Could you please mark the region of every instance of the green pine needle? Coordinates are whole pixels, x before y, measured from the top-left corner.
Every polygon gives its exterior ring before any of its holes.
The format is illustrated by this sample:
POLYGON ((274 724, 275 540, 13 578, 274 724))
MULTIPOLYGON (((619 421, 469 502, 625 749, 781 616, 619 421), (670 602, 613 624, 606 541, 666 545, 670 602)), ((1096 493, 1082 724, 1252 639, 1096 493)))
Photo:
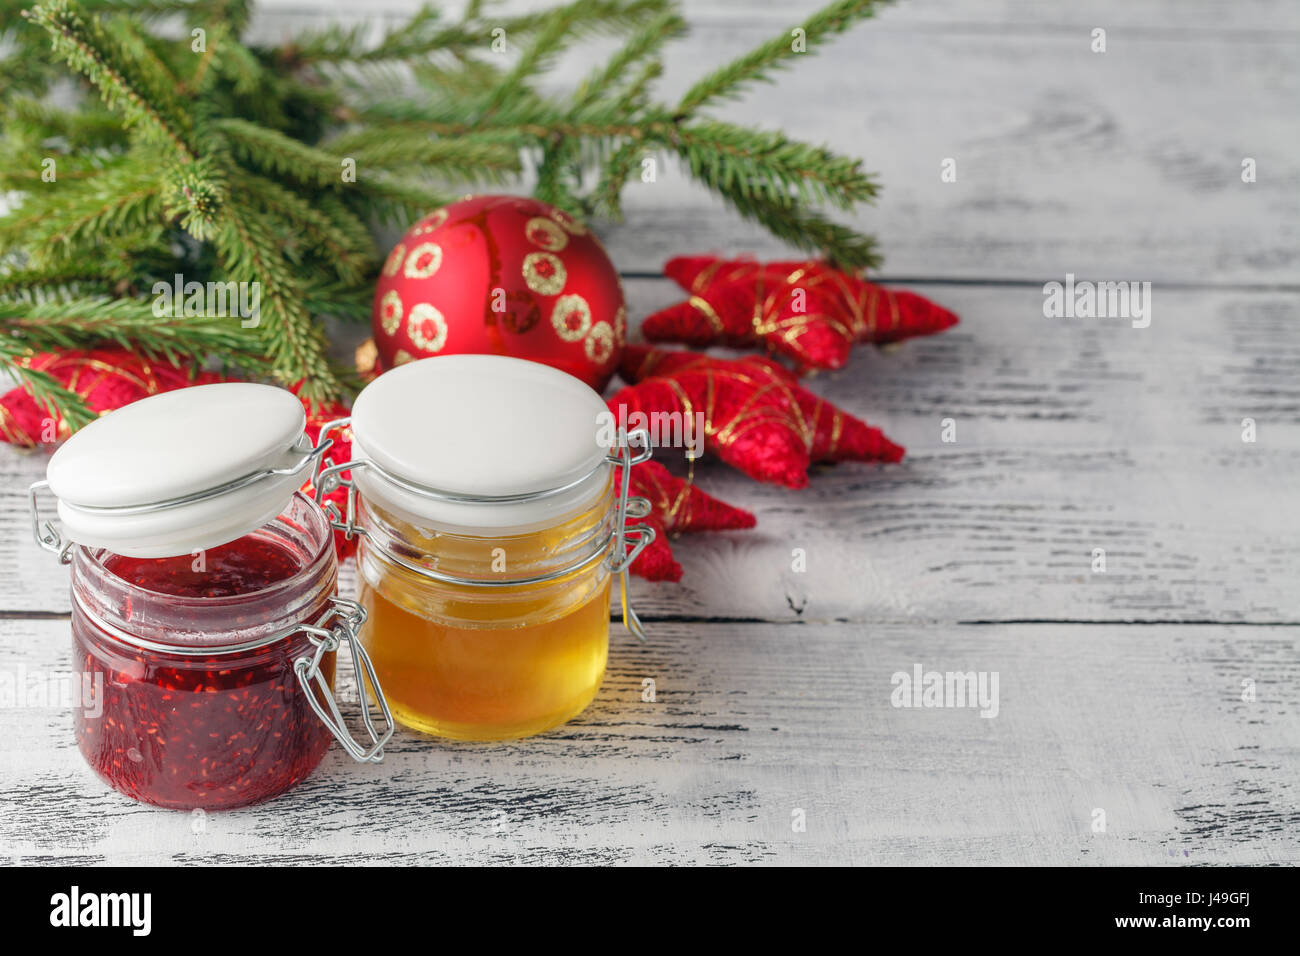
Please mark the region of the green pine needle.
POLYGON ((576 0, 521 14, 497 14, 488 3, 471 0, 458 20, 431 6, 377 37, 368 26, 307 31, 270 44, 245 41, 251 0, 39 0, 19 18, 29 0, 0 0, 0 188, 14 197, 0 220, 0 361, 40 403, 75 427, 94 417, 76 395, 26 364, 36 352, 115 345, 192 368, 214 367, 298 387, 311 401, 341 400, 357 387, 356 376, 330 359, 324 318, 367 322, 381 256, 376 226, 403 227, 464 193, 466 184, 518 184, 532 177, 536 195, 582 218, 596 211, 618 217, 621 192, 650 154, 669 158, 743 216, 794 247, 854 267, 878 263, 874 241, 829 218, 821 209, 850 211, 874 200, 878 186, 858 160, 777 132, 746 128, 705 114, 707 108, 744 92, 817 44, 873 14, 875 0, 835 0, 794 28, 701 77, 676 104, 656 101, 665 46, 687 26, 673 0, 576 0), (155 315, 155 287, 169 288, 178 274, 185 281, 256 284, 261 293, 259 323, 247 329, 238 318, 155 315), (614 38, 610 54, 589 65, 572 90, 556 91, 552 68, 599 37, 614 38), (44 95, 70 70, 79 81, 80 99, 55 107, 44 95), (189 28, 203 27, 204 45, 192 48, 189 28))

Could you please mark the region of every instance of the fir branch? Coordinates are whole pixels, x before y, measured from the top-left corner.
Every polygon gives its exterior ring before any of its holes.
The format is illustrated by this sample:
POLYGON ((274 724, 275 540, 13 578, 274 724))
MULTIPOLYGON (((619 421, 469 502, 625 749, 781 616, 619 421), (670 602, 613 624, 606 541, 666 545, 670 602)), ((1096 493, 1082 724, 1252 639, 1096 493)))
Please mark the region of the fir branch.
POLYGON ((664 68, 662 62, 656 59, 643 65, 636 76, 626 86, 615 101, 616 107, 630 111, 642 106, 650 84, 661 76, 664 68))
POLYGON ((260 60, 250 49, 238 42, 233 27, 227 24, 219 24, 209 32, 209 55, 206 59, 209 65, 207 74, 196 71, 196 76, 190 79, 189 88, 198 91, 209 90, 218 76, 229 80, 233 94, 239 97, 252 97, 266 81, 266 73, 260 60))
POLYGON ((252 372, 265 373, 271 371, 265 357, 239 325, 239 318, 158 315, 151 302, 105 298, 79 298, 25 305, 0 301, 0 325, 10 340, 36 352, 88 348, 111 344, 131 349, 151 359, 162 358, 173 364, 188 362, 200 364, 213 353, 252 372))
POLYGON ((474 59, 456 59, 449 64, 430 61, 413 64, 412 73, 423 89, 431 90, 436 89, 446 97, 471 99, 480 96, 483 90, 493 87, 500 82, 501 72, 496 66, 474 59))
POLYGON ((88 424, 97 417, 81 396, 68 389, 47 372, 30 368, 25 362, 32 356, 25 346, 0 333, 0 358, 3 362, 3 366, 31 396, 38 406, 46 410, 52 418, 61 418, 67 428, 74 431, 88 424))
POLYGON ((312 315, 332 317, 354 322, 371 322, 374 292, 368 285, 362 286, 340 283, 312 283, 304 289, 303 305, 312 315))
POLYGON ((99 274, 79 263, 63 263, 38 269, 16 269, 0 273, 0 298, 21 303, 35 303, 61 298, 66 298, 92 291, 107 291, 116 281, 110 276, 99 274))
POLYGON ((190 125, 191 119, 185 106, 180 101, 177 94, 182 88, 178 77, 164 57, 164 52, 175 59, 179 50, 189 48, 173 41, 165 41, 138 28, 132 18, 114 17, 100 23, 106 36, 115 42, 121 57, 131 68, 141 93, 150 102, 157 105, 160 111, 181 121, 180 125, 190 125))
POLYGON ((463 30, 443 28, 440 11, 426 4, 400 26, 385 33, 377 44, 367 45, 370 23, 364 22, 348 27, 332 25, 319 30, 301 32, 277 51, 277 59, 282 64, 303 65, 376 63, 387 60, 404 60, 430 53, 463 36, 463 30))
POLYGON ((526 81, 534 74, 547 66, 572 43, 603 31, 635 28, 665 12, 667 6, 664 0, 575 0, 543 15, 537 35, 523 52, 514 66, 486 96, 482 106, 482 115, 491 114, 505 103, 526 93, 526 81))
POLYGON ((793 195, 807 203, 827 202, 844 209, 875 198, 878 187, 874 180, 861 171, 861 161, 835 155, 826 148, 793 141, 779 133, 755 131, 716 121, 706 121, 679 128, 668 139, 695 176, 712 188, 726 195, 755 196, 775 201, 793 195))
POLYGON ((219 162, 206 159, 194 163, 174 165, 164 173, 163 204, 168 217, 177 221, 195 239, 204 240, 212 237, 219 224, 222 211, 228 196, 228 183, 226 175, 219 162))
POLYGON ((404 227, 439 207, 454 201, 455 195, 443 189, 410 180, 390 177, 381 172, 368 175, 365 180, 364 212, 379 224, 404 227))
POLYGON ((0 108, 0 119, 9 135, 31 138, 37 146, 52 146, 57 143, 59 152, 70 150, 79 152, 116 147, 126 147, 128 140, 118 116, 111 111, 93 106, 85 106, 75 111, 56 108, 32 97, 12 96, 0 108))
MULTIPOLYGON (((118 163, 121 155, 101 150, 85 151, 78 154, 63 154, 57 149, 48 149, 49 155, 41 156, 41 165, 6 167, 0 162, 0 190, 11 189, 18 191, 27 198, 53 187, 47 179, 44 159, 54 159, 57 181, 63 183, 96 178, 118 163)), ((0 147, 6 155, 20 154, 30 161, 34 156, 46 151, 45 147, 35 151, 30 143, 15 141, 10 138, 0 142, 0 147)))
POLYGON ((44 27, 52 37, 54 51, 75 70, 83 74, 99 90, 107 106, 121 111, 129 123, 146 130, 150 137, 170 146, 184 162, 194 158, 189 139, 190 132, 183 114, 169 114, 157 103, 148 98, 152 84, 142 80, 117 43, 109 37, 96 18, 88 24, 81 15, 79 6, 71 0, 42 0, 23 16, 44 27))
POLYGON ((8 218, 0 220, 0 249, 23 247, 37 264, 51 264, 91 249, 108 237, 136 231, 161 215, 160 188, 156 172, 143 163, 128 162, 124 159, 95 177, 71 182, 46 184, 46 189, 29 195, 27 203, 8 218))
MULTIPOLYGON (((312 66, 367 66, 389 61, 414 62, 442 52, 460 55, 491 40, 494 30, 502 30, 508 42, 534 37, 553 22, 554 10, 537 11, 502 17, 485 17, 479 6, 470 4, 458 23, 444 24, 439 11, 429 6, 422 7, 409 21, 389 31, 374 44, 368 44, 369 24, 342 27, 334 25, 315 31, 303 31, 274 52, 274 58, 279 65, 287 67, 312 66)), ((570 15, 573 35, 567 42, 604 33, 614 33, 639 23, 646 16, 666 9, 668 0, 594 0, 574 4, 570 15)))
POLYGON ((478 137, 469 135, 452 138, 433 138, 428 130, 407 124, 375 127, 331 141, 328 148, 342 155, 353 157, 359 166, 383 169, 412 165, 432 170, 449 177, 466 181, 486 179, 502 182, 503 174, 517 173, 520 169, 518 150, 490 136, 478 137))
POLYGON ((249 175, 243 179, 243 188, 248 197, 279 219, 281 225, 288 234, 300 233, 294 237, 295 244, 306 239, 305 245, 318 245, 326 254, 324 260, 343 282, 350 284, 360 283, 366 272, 375 262, 374 245, 367 229, 336 197, 322 196, 310 201, 275 182, 260 176, 249 175))
POLYGON ((754 196, 728 196, 730 203, 742 215, 762 225, 776 237, 801 250, 823 256, 838 266, 848 269, 866 268, 873 269, 880 267, 880 260, 875 240, 852 229, 834 222, 817 212, 788 203, 777 202, 754 196))
POLYGON ((573 28, 582 15, 583 0, 578 1, 552 11, 538 35, 524 51, 513 68, 506 73, 495 87, 489 91, 481 108, 482 114, 489 114, 506 102, 531 93, 523 87, 527 78, 560 53, 573 32, 573 28))
POLYGON ((333 186, 341 182, 342 159, 277 131, 238 117, 227 117, 213 121, 212 127, 225 136, 233 155, 241 162, 273 175, 290 178, 306 185, 333 186))
MULTIPOLYGON (((690 116, 712 101, 738 95, 749 82, 771 81, 770 71, 785 66, 791 57, 804 54, 797 52, 792 30, 777 36, 737 59, 710 73, 695 83, 682 98, 677 108, 678 116, 690 116)), ((836 0, 797 26, 804 31, 803 41, 810 47, 825 37, 843 32, 860 20, 873 16, 881 0, 836 0)))
POLYGON ((243 195, 232 194, 223 212, 222 225, 213 238, 227 275, 236 281, 260 283, 261 292, 259 332, 266 342, 269 357, 278 377, 286 384, 302 384, 302 395, 313 400, 324 400, 342 393, 344 389, 338 372, 327 359, 327 344, 323 330, 303 307, 303 283, 286 257, 281 242, 243 195))
MULTIPOLYGON (((874 197, 876 185, 856 161, 782 135, 701 118, 699 110, 769 75, 791 59, 790 37, 781 36, 701 79, 676 106, 653 103, 649 86, 662 73, 662 46, 685 28, 670 0, 584 0, 517 15, 497 16, 473 0, 455 23, 428 7, 374 41, 364 28, 306 32, 273 47, 243 43, 250 0, 41 0, 28 17, 37 27, 6 33, 16 53, 0 62, 4 91, 45 89, 54 74, 37 44, 52 37, 55 53, 97 89, 107 105, 60 111, 12 94, 0 108, 0 152, 58 157, 58 183, 44 183, 32 162, 0 162, 0 186, 20 189, 18 208, 0 220, 0 315, 0 357, 20 362, 32 349, 111 341, 143 351, 258 369, 316 399, 339 398, 357 382, 329 360, 322 318, 368 319, 377 251, 369 229, 379 222, 402 227, 457 195, 439 183, 515 179, 535 168, 537 195, 580 216, 598 207, 617 214, 620 193, 648 152, 677 157, 693 177, 741 213, 798 248, 828 254, 846 266, 875 262, 871 240, 815 211, 817 206, 851 208, 874 197), (145 309, 153 282, 180 272, 188 279, 260 283, 260 327, 192 319, 162 324, 145 309), (590 69, 570 96, 543 92, 542 75, 576 41, 604 33, 622 37, 612 55, 590 69), (139 25, 164 13, 207 29, 208 49, 192 62, 188 46, 139 25), (486 55, 496 27, 504 28, 514 59, 486 55), (421 84, 420 95, 393 92, 411 75, 421 84)), ((839 32, 875 8, 865 0, 836 0, 803 24, 808 44, 839 32)), ((52 403, 68 401, 51 379, 25 378, 52 403)), ((28 0, 0 0, 2 10, 28 0)))
POLYGON ((603 96, 629 69, 660 50, 668 40, 685 35, 687 24, 675 10, 667 10, 648 22, 639 30, 604 64, 594 70, 579 86, 574 95, 572 115, 603 96))
POLYGON ((624 187, 636 168, 641 154, 644 150, 644 144, 637 138, 629 138, 605 160, 594 198, 596 204, 616 220, 622 218, 621 194, 624 187))
MULTIPOLYGON (((212 3, 195 2, 197 0, 80 0, 80 4, 85 11, 92 14, 129 14, 144 18, 154 18, 190 12, 197 8, 211 9, 212 3)), ((25 5, 28 0, 19 0, 19 5, 25 5)))

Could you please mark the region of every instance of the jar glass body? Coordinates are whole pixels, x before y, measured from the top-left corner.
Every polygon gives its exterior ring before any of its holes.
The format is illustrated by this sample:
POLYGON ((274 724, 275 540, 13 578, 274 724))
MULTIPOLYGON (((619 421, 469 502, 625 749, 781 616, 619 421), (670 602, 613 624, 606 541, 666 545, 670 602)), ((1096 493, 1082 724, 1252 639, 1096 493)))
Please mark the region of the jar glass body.
MULTIPOLYGON (((173 809, 228 809, 268 800, 300 782, 320 763, 333 737, 314 712, 294 669, 296 660, 316 653, 309 637, 295 627, 319 622, 329 615, 339 573, 328 521, 315 503, 299 493, 276 519, 236 541, 197 554, 161 559, 129 559, 101 549, 74 548, 72 588, 74 667, 93 696, 76 711, 75 730, 79 748, 92 769, 111 786, 138 801, 173 809)), ((327 652, 318 665, 329 686, 333 685, 335 654, 327 652)))
POLYGON ((360 636, 373 662, 395 719, 414 730, 467 741, 526 737, 563 724, 589 706, 603 679, 608 654, 610 574, 605 561, 614 528, 612 478, 596 499, 542 527, 499 530, 436 527, 426 521, 399 516, 363 499, 358 504, 358 524, 364 532, 358 551, 360 600, 368 615, 360 636), (466 582, 435 581, 424 571, 466 582))

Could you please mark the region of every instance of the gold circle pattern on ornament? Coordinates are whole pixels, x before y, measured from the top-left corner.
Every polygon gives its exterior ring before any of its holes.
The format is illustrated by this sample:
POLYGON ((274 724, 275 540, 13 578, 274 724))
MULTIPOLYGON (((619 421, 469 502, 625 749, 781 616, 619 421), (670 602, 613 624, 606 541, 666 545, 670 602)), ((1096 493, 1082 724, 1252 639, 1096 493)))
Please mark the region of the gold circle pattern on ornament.
POLYGON ((568 242, 568 235, 556 222, 544 217, 534 217, 525 224, 525 234, 529 241, 547 251, 552 252, 558 252, 564 249, 568 242))
POLYGON ((381 326, 384 332, 391 336, 397 332, 401 324, 403 316, 403 307, 400 296, 396 290, 388 290, 381 299, 380 314, 381 326))
POLYGON ((557 222, 569 233, 576 236, 582 236, 587 234, 587 228, 567 213, 557 209, 551 209, 550 214, 551 218, 557 222))
POLYGON ((418 223, 412 231, 412 235, 424 235, 432 232, 436 230, 447 221, 448 215, 446 209, 440 209, 429 215, 425 221, 418 223))
POLYGON ((560 339, 567 342, 576 342, 585 338, 591 328, 592 320, 591 310, 587 302, 582 296, 575 294, 563 295, 556 301, 551 317, 553 326, 560 339))
POLYGON ((426 242, 417 245, 412 248, 406 260, 404 271, 405 276, 409 278, 421 279, 430 277, 438 271, 442 261, 442 250, 436 243, 426 242))
POLYGON ((616 312, 614 320, 614 336, 616 344, 620 346, 624 345, 626 341, 627 327, 627 311, 625 305, 620 305, 616 312))
POLYGON ((411 308, 407 322, 407 335, 413 345, 422 351, 429 352, 439 352, 446 343, 448 329, 445 319, 437 308, 427 303, 420 303, 411 308))
POLYGON ((382 272, 386 276, 391 277, 396 275, 400 269, 406 252, 406 248, 405 244, 399 242, 391 251, 384 264, 382 272))
POLYGON ((399 349, 395 354, 394 359, 394 365, 397 366, 409 363, 409 362, 413 361, 413 357, 410 353, 403 349, 399 349))
POLYGON ((563 262, 556 256, 546 252, 533 252, 524 257, 522 268, 523 277, 529 289, 538 294, 545 295, 556 295, 563 289, 567 276, 563 262))
POLYGON ((604 322, 600 322, 593 325, 584 341, 584 347, 587 358, 592 362, 598 365, 603 365, 613 355, 615 344, 615 335, 609 324, 604 322))

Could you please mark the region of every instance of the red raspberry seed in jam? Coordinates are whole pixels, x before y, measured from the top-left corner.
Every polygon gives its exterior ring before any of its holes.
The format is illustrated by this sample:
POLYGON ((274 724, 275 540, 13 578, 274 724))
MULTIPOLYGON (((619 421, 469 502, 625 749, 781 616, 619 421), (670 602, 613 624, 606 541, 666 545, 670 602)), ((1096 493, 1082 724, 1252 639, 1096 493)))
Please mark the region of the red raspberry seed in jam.
MULTIPOLYGON (((102 715, 93 717, 94 707, 76 711, 76 730, 80 749, 92 768, 114 788, 140 801, 174 809, 224 809, 247 805, 275 796, 304 779, 319 763, 333 738, 313 711, 293 669, 294 659, 314 653, 305 635, 295 635, 263 648, 225 655, 185 656, 133 648, 108 637, 78 609, 74 614, 74 664, 79 672, 102 678, 102 715)), ((175 598, 223 597, 251 593, 292 578, 302 567, 301 557, 265 538, 249 536, 207 551, 203 570, 195 570, 192 555, 150 560, 111 556, 103 563, 109 572, 154 593, 137 598, 131 613, 147 614, 147 603, 175 598)), ((322 674, 332 686, 335 654, 327 654, 321 661, 322 674)), ((231 627, 256 623, 235 620, 231 627)))

